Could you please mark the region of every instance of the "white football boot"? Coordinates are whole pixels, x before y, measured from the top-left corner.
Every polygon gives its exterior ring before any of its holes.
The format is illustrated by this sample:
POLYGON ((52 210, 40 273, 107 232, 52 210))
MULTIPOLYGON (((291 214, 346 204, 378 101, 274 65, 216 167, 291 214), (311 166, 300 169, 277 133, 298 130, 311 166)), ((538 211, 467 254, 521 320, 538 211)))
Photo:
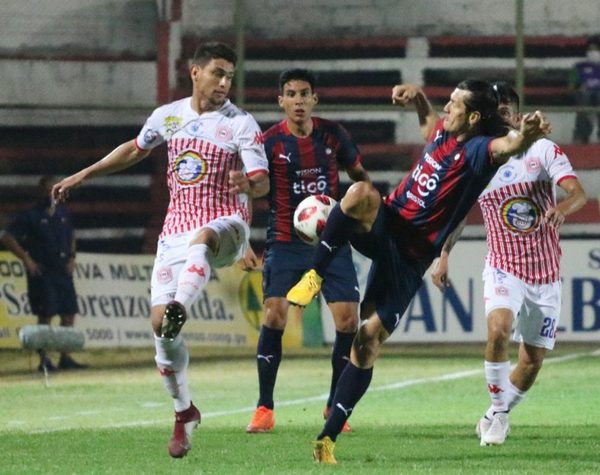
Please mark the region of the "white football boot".
POLYGON ((508 413, 502 412, 494 414, 491 425, 487 432, 481 437, 482 445, 502 445, 510 432, 510 428, 508 416, 508 413))
POLYGON ((476 428, 476 433, 480 440, 480 445, 485 446, 483 445, 487 445, 483 442, 483 437, 486 432, 488 431, 492 424, 492 420, 488 419, 484 414, 483 418, 482 416, 477 423, 476 428))

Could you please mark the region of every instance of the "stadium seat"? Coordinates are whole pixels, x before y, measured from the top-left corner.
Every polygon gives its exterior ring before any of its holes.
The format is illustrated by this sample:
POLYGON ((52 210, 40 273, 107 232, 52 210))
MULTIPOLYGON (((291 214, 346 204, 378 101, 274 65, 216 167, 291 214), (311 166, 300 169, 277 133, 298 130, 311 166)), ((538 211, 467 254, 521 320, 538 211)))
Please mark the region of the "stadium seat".
MULTIPOLYGON (((146 249, 145 242, 151 242, 155 247, 155 240, 148 236, 148 224, 155 214, 163 216, 167 203, 161 196, 165 188, 163 176, 155 185, 153 178, 153 173, 156 164, 160 151, 156 151, 142 163, 122 174, 94 179, 73 191, 67 205, 72 215, 78 238, 79 251, 139 253, 146 249)), ((49 127, 32 130, 26 128, 4 129, 0 149, 0 213, 9 219, 16 213, 34 202, 37 182, 42 175, 49 174, 59 178, 70 174, 93 163, 124 141, 129 140, 137 134, 137 128, 122 127, 49 127)))

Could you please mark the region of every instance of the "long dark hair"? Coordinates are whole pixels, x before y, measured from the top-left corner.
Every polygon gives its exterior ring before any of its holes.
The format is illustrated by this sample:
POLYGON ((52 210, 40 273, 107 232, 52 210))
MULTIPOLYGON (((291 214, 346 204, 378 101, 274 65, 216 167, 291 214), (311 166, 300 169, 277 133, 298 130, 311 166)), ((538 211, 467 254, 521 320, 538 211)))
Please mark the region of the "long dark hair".
POLYGON ((467 112, 479 112, 481 116, 479 123, 481 133, 490 136, 500 136, 508 134, 508 129, 498 112, 498 99, 495 91, 489 82, 475 79, 470 79, 462 81, 458 84, 457 88, 471 93, 464 100, 467 112))

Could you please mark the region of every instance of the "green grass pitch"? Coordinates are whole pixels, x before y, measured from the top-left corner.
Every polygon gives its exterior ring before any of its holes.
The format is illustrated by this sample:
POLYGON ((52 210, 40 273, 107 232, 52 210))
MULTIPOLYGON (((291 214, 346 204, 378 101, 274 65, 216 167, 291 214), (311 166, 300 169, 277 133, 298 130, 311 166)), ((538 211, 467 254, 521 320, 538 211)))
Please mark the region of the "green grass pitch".
POLYGON ((537 382, 524 401, 511 415, 512 433, 502 447, 480 447, 474 432, 475 423, 489 404, 484 382, 480 347, 386 347, 376 365, 371 389, 357 406, 350 421, 354 433, 340 435, 336 448, 337 466, 318 466, 311 459, 311 441, 323 426, 322 411, 329 386, 330 365, 326 350, 292 353, 283 359, 276 389, 276 427, 271 434, 245 434, 257 396, 256 366, 251 351, 192 352, 190 380, 195 402, 203 414, 202 426, 195 432, 193 449, 184 460, 170 460, 166 447, 172 428, 172 406, 152 361, 151 350, 104 352, 81 355, 94 366, 90 370, 52 375, 46 387, 43 377, 23 366, 21 353, 3 351, 4 368, 0 373, 0 474, 27 474, 314 474, 331 473, 356 474, 451 473, 479 474, 600 473, 600 353, 598 345, 562 346, 551 352, 537 382))

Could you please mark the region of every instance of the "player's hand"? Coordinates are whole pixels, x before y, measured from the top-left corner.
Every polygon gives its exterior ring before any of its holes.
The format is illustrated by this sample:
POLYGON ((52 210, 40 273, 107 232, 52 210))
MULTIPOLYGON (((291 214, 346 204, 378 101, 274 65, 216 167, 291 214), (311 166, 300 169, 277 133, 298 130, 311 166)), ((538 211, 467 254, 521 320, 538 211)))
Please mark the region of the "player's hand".
POLYGON ((79 185, 83 182, 83 177, 81 172, 70 176, 62 180, 54 185, 51 191, 51 197, 53 201, 58 202, 64 202, 69 197, 69 193, 70 189, 79 185))
POLYGON ((238 264, 242 270, 247 271, 255 270, 259 268, 259 260, 251 246, 249 246, 245 252, 243 257, 238 260, 238 264))
POLYGON ((32 276, 40 276, 42 273, 42 267, 34 260, 27 254, 23 261, 23 263, 26 268, 28 274, 32 276))
POLYGON ((565 219, 565 215, 557 208, 550 208, 545 214, 545 220, 550 226, 554 228, 558 228, 564 223, 565 219))
POLYGON ((448 259, 447 255, 443 256, 435 259, 431 267, 431 278, 434 285, 443 292, 445 288, 450 287, 451 283, 448 277, 448 272, 449 268, 448 263, 448 259))
POLYGON ((520 129, 521 134, 532 142, 545 136, 551 132, 552 128, 550 124, 542 113, 538 110, 533 113, 526 114, 522 119, 520 129))
POLYGON ((414 100, 416 96, 422 93, 422 89, 418 86, 413 84, 401 84, 394 87, 392 91, 392 103, 399 105, 404 106, 410 103, 414 100))
POLYGON ((71 258, 67 261, 66 266, 66 270, 68 274, 68 275, 72 276, 74 272, 75 268, 75 258, 71 258))
POLYGON ((250 182, 247 176, 243 171, 239 170, 233 170, 229 172, 229 185, 233 194, 247 193, 250 189, 250 182))

